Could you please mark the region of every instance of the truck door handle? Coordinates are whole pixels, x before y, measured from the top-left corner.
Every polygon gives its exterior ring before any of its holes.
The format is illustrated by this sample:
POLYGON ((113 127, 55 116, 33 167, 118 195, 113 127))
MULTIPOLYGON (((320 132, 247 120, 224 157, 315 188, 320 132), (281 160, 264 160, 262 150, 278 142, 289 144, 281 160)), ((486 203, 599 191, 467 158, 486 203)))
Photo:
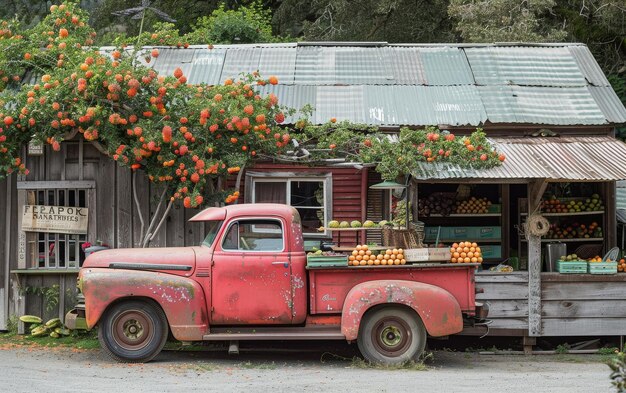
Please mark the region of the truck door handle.
POLYGON ((270 263, 273 265, 284 265, 284 267, 288 267, 289 263, 290 262, 286 262, 277 261, 270 263))

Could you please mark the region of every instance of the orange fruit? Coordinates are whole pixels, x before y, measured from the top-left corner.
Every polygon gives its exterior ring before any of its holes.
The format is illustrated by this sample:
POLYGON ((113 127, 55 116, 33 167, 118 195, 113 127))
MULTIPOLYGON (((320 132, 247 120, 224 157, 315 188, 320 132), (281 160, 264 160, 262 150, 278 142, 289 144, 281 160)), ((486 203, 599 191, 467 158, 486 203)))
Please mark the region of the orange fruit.
POLYGON ((358 251, 358 255, 365 255, 365 251, 361 249, 361 250, 358 251))
POLYGON ((361 260, 359 264, 360 265, 362 266, 367 265, 367 261, 363 260, 361 260))
POLYGON ((367 251, 369 249, 368 245, 362 245, 362 249, 367 251))
POLYGON ((366 255, 371 255, 372 253, 372 251, 368 250, 365 251, 366 255))
POLYGON ((354 261, 356 259, 354 255, 350 255, 348 259, 350 260, 348 261, 354 261))
POLYGON ((467 253, 466 252, 462 252, 461 254, 460 252, 460 256, 461 258, 465 258, 467 257, 467 253))
POLYGON ((374 263, 374 261, 372 260, 368 260, 367 263, 369 265, 373 265, 374 263))
POLYGON ((456 257, 452 257, 454 258, 451 258, 451 263, 456 263, 457 262, 457 258, 456 257))
POLYGON ((375 260, 374 261, 374 265, 379 265, 381 264, 381 260, 377 259, 375 260))
POLYGON ((459 247, 459 244, 457 243, 453 243, 452 248, 456 248, 455 249, 459 247))
POLYGON ((482 257, 478 257, 477 259, 478 263, 482 263, 483 262, 483 258, 482 257))
POLYGON ((358 255, 358 251, 357 250, 353 250, 352 253, 352 255, 358 255))
POLYGON ((359 251, 362 250, 362 246, 360 245, 358 245, 354 248, 359 251))
POLYGON ((460 254, 461 253, 455 252, 451 254, 453 255, 452 256, 455 258, 459 258, 460 254))
POLYGON ((390 255, 392 254, 392 250, 391 249, 387 249, 385 252, 386 255, 390 255))
POLYGON ((395 259, 394 262, 395 265, 399 265, 400 263, 400 259, 395 259))
POLYGON ((474 258, 471 258, 471 262, 473 263, 477 263, 478 259, 476 257, 472 257, 474 258))
POLYGON ((474 257, 474 253, 470 251, 470 252, 467 253, 467 257, 471 258, 474 257))
POLYGON ((401 259, 400 263, 403 265, 406 264, 406 260, 405 259, 401 259))
POLYGON ((358 261, 360 261, 364 258, 363 257, 362 255, 358 255, 354 258, 358 261))
POLYGON ((471 247, 478 247, 477 243, 473 242, 472 244, 471 242, 471 247))

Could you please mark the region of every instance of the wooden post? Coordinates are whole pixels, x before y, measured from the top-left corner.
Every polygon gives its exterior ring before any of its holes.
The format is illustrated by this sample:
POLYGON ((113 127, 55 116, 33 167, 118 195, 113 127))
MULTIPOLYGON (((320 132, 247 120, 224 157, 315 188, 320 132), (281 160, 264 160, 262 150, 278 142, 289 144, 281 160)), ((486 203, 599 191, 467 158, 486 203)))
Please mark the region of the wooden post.
POLYGON ((12 214, 9 213, 13 210, 12 205, 12 176, 8 175, 3 183, 6 184, 6 199, 5 221, 4 258, 4 270, 3 274, 4 284, 0 292, 0 300, 2 303, 2 307, 0 307, 0 329, 4 330, 7 329, 9 313, 9 294, 11 250, 11 222, 12 214))
MULTIPOLYGON (((542 332, 541 311, 541 240, 540 236, 532 235, 527 230, 526 235, 528 242, 528 258, 529 290, 528 302, 529 312, 529 337, 535 337, 540 336, 542 332)), ((539 179, 528 184, 528 211, 529 216, 538 209, 544 192, 547 186, 546 179, 539 179)))

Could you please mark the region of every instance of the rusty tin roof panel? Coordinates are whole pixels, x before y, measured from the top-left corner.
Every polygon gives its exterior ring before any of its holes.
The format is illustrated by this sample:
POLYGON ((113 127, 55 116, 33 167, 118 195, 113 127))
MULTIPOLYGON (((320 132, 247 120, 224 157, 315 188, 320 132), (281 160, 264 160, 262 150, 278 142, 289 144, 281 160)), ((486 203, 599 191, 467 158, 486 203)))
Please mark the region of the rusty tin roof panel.
POLYGON ((497 150, 505 154, 507 158, 500 166, 488 169, 467 169, 451 164, 440 164, 420 163, 413 172, 413 176, 422 180, 445 180, 465 178, 473 178, 498 180, 545 179, 556 181, 609 181, 626 179, 626 144, 611 137, 555 137, 551 138, 489 138, 497 150))
POLYGON ((478 47, 464 49, 474 75, 475 80, 478 85, 514 85, 537 86, 586 86, 587 83, 577 63, 567 47, 478 47))
POLYGON ((551 88, 545 87, 511 86, 478 86, 479 92, 486 109, 488 120, 493 123, 521 123, 567 125, 599 125, 608 123, 605 116, 587 87, 551 88))
POLYGON ((205 83, 211 85, 215 85, 219 84, 225 57, 226 55, 226 49, 220 48, 216 48, 212 49, 196 49, 192 62, 192 66, 191 71, 188 77, 188 82, 194 84, 205 83))

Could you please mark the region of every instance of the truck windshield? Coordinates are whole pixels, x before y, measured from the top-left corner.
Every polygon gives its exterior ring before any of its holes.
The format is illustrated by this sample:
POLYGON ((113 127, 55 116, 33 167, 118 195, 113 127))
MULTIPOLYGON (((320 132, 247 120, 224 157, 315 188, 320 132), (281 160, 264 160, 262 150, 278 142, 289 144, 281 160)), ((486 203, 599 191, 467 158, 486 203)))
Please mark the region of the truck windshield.
POLYGON ((214 220, 212 221, 206 221, 207 233, 207 234, 202 244, 203 245, 209 247, 211 247, 214 241, 219 229, 220 228, 223 221, 220 221, 214 220))

